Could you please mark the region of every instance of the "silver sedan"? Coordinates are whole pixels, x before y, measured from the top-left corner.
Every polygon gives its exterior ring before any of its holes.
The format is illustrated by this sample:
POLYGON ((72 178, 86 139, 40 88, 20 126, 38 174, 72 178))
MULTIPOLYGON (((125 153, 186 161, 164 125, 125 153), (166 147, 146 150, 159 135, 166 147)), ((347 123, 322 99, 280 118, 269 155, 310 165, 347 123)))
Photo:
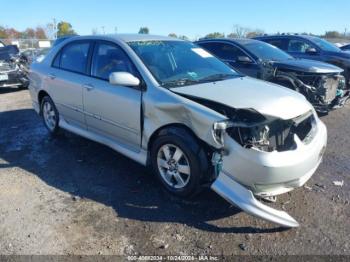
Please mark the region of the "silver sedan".
POLYGON ((197 193, 206 184, 228 201, 253 215, 287 227, 295 227, 299 224, 285 212, 273 209, 263 204, 254 197, 270 198, 301 186, 312 176, 322 159, 327 139, 326 127, 318 118, 313 108, 302 95, 283 87, 240 75, 206 51, 192 43, 172 38, 147 35, 116 35, 112 36, 96 36, 72 37, 54 47, 41 62, 34 63, 31 68, 29 88, 35 110, 43 117, 44 124, 53 135, 62 128, 106 145, 144 165, 150 165, 164 187, 171 193, 184 197, 197 193))

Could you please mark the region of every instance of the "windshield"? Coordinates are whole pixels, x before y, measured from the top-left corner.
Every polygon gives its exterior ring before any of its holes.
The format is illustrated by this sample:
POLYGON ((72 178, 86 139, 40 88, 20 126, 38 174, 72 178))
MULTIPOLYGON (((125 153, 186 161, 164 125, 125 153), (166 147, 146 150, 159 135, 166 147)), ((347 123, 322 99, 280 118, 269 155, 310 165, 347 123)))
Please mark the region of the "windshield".
POLYGON ((248 41, 242 44, 246 49, 252 53, 257 57, 262 60, 269 60, 278 61, 292 59, 294 58, 288 54, 287 53, 272 45, 263 42, 257 41, 248 41))
POLYGON ((181 41, 137 41, 135 42, 130 42, 129 45, 133 49, 160 84, 160 85, 168 88, 173 87, 197 84, 200 83, 218 81, 239 76, 235 71, 219 60, 203 49, 189 42, 181 41))
POLYGON ((321 49, 325 51, 335 52, 339 52, 341 51, 338 47, 331 43, 323 39, 319 38, 312 38, 312 42, 318 46, 321 49))

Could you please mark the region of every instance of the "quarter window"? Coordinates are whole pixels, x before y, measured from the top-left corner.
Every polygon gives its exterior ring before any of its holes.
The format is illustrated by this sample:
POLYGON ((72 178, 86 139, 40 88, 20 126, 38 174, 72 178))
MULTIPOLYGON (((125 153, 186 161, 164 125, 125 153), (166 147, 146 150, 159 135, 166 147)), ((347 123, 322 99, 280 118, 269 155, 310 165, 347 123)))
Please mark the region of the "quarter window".
POLYGON ((292 39, 294 40, 290 40, 288 46, 288 52, 295 52, 302 53, 306 53, 306 52, 311 46, 307 43, 304 41, 300 40, 296 40, 292 39))
MULTIPOLYGON (((86 73, 87 63, 90 44, 85 42, 83 43, 74 43, 70 44, 64 48, 61 54, 60 64, 60 68, 63 69, 79 73, 86 73)), ((55 60, 54 62, 54 66, 55 66, 56 62, 55 60)))
POLYGON ((135 70, 132 63, 127 56, 123 50, 119 47, 113 44, 101 43, 96 46, 93 57, 92 67, 91 74, 92 76, 106 80, 108 80, 111 73, 116 72, 128 72, 135 75, 135 70))

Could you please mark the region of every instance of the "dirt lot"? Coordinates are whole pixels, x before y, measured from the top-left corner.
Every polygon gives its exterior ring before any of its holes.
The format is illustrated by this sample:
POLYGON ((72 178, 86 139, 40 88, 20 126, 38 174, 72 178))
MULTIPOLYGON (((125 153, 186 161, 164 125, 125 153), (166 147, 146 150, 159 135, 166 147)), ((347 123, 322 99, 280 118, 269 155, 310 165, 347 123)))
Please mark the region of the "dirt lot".
POLYGON ((350 180, 350 104, 322 118, 329 130, 329 141, 324 161, 314 176, 304 187, 279 197, 275 206, 285 210, 301 223, 301 228, 286 230, 248 215, 233 207, 209 190, 189 201, 179 200, 163 192, 155 178, 143 167, 106 147, 64 131, 57 139, 50 138, 40 119, 32 109, 28 91, 4 90, 0 92, 0 254, 173 254, 210 254, 214 255, 251 254, 345 254, 350 255, 350 180), (333 185, 334 180, 345 182, 342 187, 333 185))

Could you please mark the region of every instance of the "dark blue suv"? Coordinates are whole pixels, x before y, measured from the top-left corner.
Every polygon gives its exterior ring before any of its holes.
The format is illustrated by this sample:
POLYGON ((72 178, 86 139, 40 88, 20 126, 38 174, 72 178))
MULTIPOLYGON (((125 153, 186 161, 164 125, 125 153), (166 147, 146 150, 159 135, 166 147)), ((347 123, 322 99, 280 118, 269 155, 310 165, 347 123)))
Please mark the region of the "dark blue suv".
POLYGON ((344 70, 344 75, 346 79, 347 86, 350 87, 350 53, 343 51, 339 48, 333 44, 325 40, 318 37, 311 36, 305 35, 275 35, 273 36, 264 36, 255 38, 255 39, 266 42, 275 46, 279 48, 297 58, 301 58, 321 61, 329 63, 338 66, 344 70))

